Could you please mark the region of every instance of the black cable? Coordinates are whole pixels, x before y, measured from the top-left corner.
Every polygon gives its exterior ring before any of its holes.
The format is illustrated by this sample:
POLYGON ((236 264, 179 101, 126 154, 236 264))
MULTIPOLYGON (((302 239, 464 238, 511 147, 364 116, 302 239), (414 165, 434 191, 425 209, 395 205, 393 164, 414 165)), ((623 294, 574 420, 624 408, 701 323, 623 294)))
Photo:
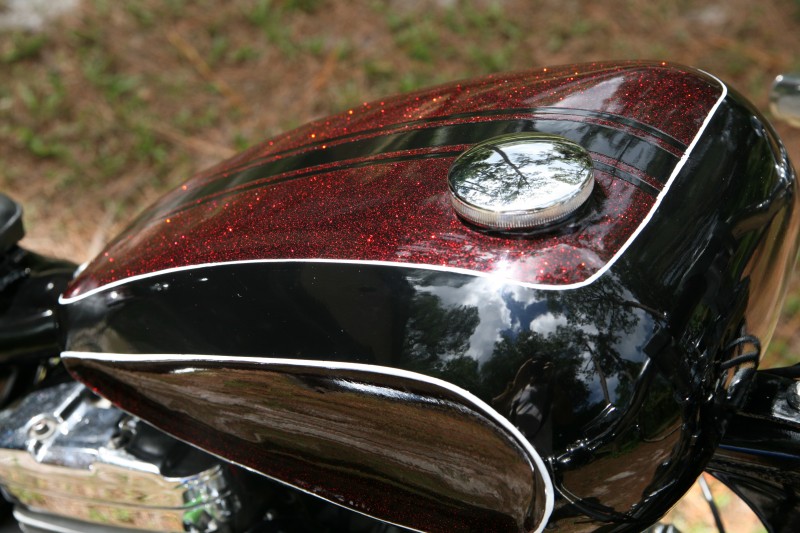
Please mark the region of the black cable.
POLYGON ((710 488, 702 473, 698 480, 698 484, 699 484, 704 497, 709 505, 715 521, 715 523, 719 533, 725 533, 725 528, 724 528, 719 510, 714 500, 710 488))
POLYGON ((759 339, 752 335, 743 335, 730 343, 725 349, 726 352, 740 347, 746 344, 750 344, 754 346, 754 350, 744 353, 720 364, 720 368, 724 371, 744 363, 757 363, 760 357, 761 349, 761 345, 759 339))

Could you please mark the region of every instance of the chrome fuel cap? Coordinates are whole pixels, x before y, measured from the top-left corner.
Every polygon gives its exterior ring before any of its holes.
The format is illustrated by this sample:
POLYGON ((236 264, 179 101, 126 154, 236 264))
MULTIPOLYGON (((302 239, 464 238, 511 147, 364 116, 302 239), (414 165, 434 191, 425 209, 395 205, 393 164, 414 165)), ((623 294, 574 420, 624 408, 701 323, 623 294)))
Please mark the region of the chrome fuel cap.
POLYGON ((461 217, 478 226, 495 230, 519 230, 540 228, 565 219, 589 198, 594 185, 593 164, 588 152, 583 147, 561 136, 538 133, 516 133, 495 137, 474 146, 458 157, 450 167, 448 179, 453 207, 461 217))

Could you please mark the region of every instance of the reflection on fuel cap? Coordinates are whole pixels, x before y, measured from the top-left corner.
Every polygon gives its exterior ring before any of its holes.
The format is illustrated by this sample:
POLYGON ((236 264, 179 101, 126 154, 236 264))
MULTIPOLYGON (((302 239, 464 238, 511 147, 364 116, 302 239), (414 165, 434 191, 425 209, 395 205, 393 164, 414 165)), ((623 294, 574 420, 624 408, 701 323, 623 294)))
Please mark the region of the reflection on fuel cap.
POLYGON ((518 133, 499 136, 475 145, 456 159, 449 171, 448 179, 453 207, 460 216, 475 225, 494 230, 515 230, 540 228, 565 219, 589 198, 594 184, 592 159, 583 147, 561 136, 538 133, 518 133))

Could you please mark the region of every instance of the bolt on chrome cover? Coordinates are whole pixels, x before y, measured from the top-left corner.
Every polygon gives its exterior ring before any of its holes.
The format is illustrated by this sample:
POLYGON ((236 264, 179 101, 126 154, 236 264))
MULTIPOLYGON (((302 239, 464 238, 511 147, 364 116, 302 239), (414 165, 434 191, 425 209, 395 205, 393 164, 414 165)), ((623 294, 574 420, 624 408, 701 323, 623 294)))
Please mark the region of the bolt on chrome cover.
POLYGON ((28 438, 38 441, 46 440, 54 434, 58 425, 58 421, 52 417, 44 415, 39 415, 30 420, 27 426, 27 434, 28 438))
POLYGON ((456 212, 469 222, 482 227, 495 230, 509 230, 541 228, 565 219, 589 198, 594 184, 592 159, 583 147, 561 136, 541 133, 516 133, 499 136, 477 144, 458 157, 449 170, 448 180, 452 203, 456 212))

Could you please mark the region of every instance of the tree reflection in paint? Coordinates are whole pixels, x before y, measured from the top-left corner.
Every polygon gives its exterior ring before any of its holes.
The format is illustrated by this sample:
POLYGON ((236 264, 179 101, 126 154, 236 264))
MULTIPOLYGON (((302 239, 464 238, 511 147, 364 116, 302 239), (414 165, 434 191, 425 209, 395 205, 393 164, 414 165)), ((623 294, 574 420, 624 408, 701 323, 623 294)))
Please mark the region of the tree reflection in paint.
POLYGON ((654 326, 653 311, 641 305, 609 275, 581 291, 542 291, 497 285, 486 277, 446 284, 443 276, 431 273, 412 280, 416 295, 412 299, 403 350, 404 367, 444 379, 474 393, 507 417, 531 438, 545 430, 536 445, 549 451, 586 436, 586 426, 610 407, 623 408, 630 400, 645 357, 642 350, 654 326), (481 329, 491 322, 487 331, 494 337, 489 344, 481 329))
POLYGON ((674 451, 679 434, 672 431, 681 423, 681 406, 676 402, 673 379, 650 362, 654 339, 663 328, 663 314, 641 303, 611 273, 578 291, 545 291, 505 285, 489 278, 456 278, 432 272, 407 277, 413 287, 402 367, 438 377, 473 392, 517 426, 542 455, 558 466, 556 476, 562 479, 561 487, 606 513, 624 512, 646 492, 659 489, 659 471, 674 451), (636 476, 629 478, 629 488, 602 496, 594 493, 605 485, 585 482, 620 467, 619 461, 636 461, 636 476))

